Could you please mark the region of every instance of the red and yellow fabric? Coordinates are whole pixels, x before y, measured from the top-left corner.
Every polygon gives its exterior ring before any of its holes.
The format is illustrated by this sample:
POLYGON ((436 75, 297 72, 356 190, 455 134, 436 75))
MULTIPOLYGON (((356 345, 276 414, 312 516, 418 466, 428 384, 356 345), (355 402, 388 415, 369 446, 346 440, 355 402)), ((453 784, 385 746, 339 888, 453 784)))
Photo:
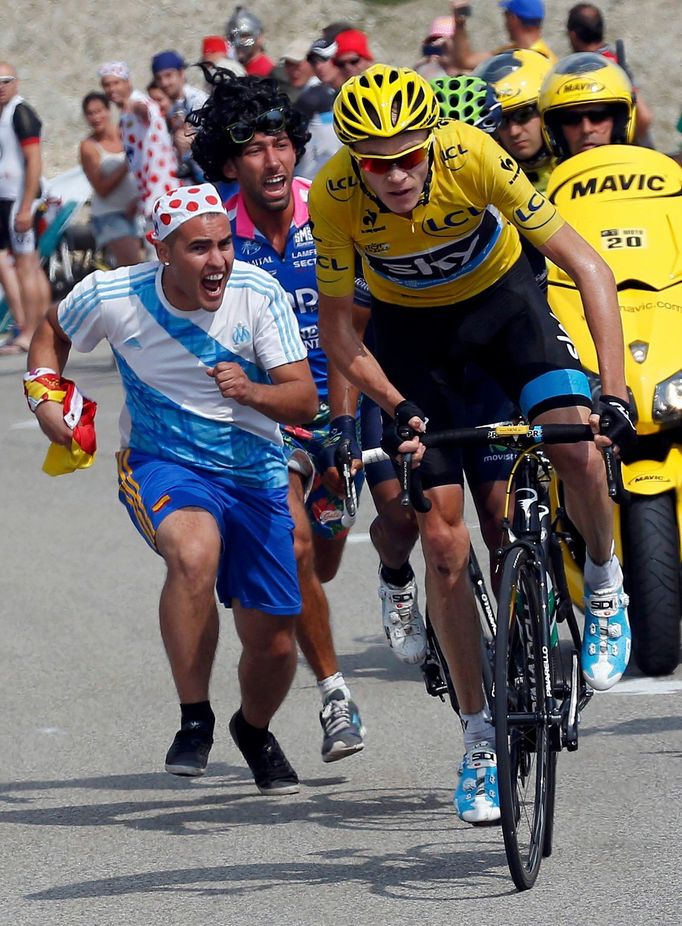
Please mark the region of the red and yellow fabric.
POLYGON ((96 402, 83 396, 73 381, 64 378, 54 371, 45 368, 29 371, 24 377, 24 391, 31 411, 35 412, 39 405, 46 401, 53 401, 62 405, 64 421, 72 431, 72 439, 69 447, 51 442, 46 455, 42 468, 48 475, 55 476, 90 467, 94 461, 96 453, 96 435, 94 422, 97 408, 96 402))

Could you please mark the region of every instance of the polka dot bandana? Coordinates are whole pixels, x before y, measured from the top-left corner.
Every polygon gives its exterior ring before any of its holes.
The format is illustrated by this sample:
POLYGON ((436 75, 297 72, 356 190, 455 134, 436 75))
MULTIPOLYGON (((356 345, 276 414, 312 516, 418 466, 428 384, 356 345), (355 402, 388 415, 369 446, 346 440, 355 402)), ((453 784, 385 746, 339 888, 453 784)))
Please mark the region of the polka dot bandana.
POLYGON ((100 78, 113 77, 125 80, 129 80, 130 76, 130 70, 127 64, 122 61, 104 62, 98 69, 97 73, 100 78))
POLYGON ((181 187, 159 197, 154 204, 152 211, 153 231, 152 240, 161 241, 187 221, 199 215, 217 213, 226 214, 217 191, 212 184, 206 183, 187 187, 181 187))

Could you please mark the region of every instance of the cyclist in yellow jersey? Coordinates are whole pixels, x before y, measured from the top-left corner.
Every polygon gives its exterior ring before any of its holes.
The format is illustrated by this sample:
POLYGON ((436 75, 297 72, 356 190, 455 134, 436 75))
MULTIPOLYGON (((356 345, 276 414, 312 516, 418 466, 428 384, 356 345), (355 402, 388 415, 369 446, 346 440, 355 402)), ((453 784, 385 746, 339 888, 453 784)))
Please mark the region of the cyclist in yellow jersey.
POLYGON ((458 814, 469 823, 484 823, 499 819, 494 740, 481 689, 479 634, 475 605, 466 570, 469 539, 463 516, 462 468, 458 454, 434 448, 425 456, 419 433, 458 424, 451 397, 457 395, 464 364, 472 359, 496 378, 532 422, 592 423, 595 443, 552 448, 549 454, 566 487, 566 504, 587 545, 586 581, 592 593, 588 597, 587 622, 597 628, 597 643, 584 658, 584 671, 593 686, 607 689, 620 677, 629 659, 630 641, 620 567, 612 552, 611 512, 598 446, 629 447, 635 435, 627 411, 622 331, 613 276, 604 261, 559 215, 545 197, 534 189, 516 163, 483 132, 455 121, 441 123, 435 95, 425 80, 412 70, 377 64, 344 84, 334 104, 335 131, 344 145, 321 170, 311 186, 309 206, 318 255, 319 321, 322 344, 333 362, 384 410, 384 443, 395 453, 414 451, 431 511, 417 515, 426 563, 430 615, 454 681, 462 711, 466 752, 455 797, 458 814), (550 310, 521 250, 518 230, 576 281, 598 354, 604 394, 592 415, 589 386, 577 359, 576 350, 550 310), (376 358, 363 346, 352 325, 355 250, 360 253, 369 290, 376 341, 376 358), (609 435, 599 434, 600 414, 608 409, 612 422, 609 435), (414 436, 402 442, 397 431, 408 425, 414 436))

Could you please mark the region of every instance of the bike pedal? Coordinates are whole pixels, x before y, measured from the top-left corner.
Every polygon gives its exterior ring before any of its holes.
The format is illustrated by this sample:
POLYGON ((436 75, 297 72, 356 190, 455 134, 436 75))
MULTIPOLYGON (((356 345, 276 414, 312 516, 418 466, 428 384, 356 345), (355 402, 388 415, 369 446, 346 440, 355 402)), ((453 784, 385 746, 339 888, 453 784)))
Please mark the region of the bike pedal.
POLYGON ((434 697, 439 697, 443 702, 448 692, 447 685, 442 676, 439 664, 427 656, 420 668, 422 672, 425 686, 428 694, 434 697))

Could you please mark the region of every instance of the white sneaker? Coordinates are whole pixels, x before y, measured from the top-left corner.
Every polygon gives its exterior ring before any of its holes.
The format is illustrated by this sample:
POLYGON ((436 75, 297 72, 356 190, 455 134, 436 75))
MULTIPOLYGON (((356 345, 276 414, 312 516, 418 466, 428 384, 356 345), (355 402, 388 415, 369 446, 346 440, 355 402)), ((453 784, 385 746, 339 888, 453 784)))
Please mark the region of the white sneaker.
POLYGON ((380 573, 379 596, 382 601, 382 617, 384 629, 387 639, 397 658, 404 663, 413 664, 421 663, 425 657, 427 648, 426 630, 423 618, 418 608, 416 583, 414 578, 405 586, 394 586, 384 581, 380 573))

